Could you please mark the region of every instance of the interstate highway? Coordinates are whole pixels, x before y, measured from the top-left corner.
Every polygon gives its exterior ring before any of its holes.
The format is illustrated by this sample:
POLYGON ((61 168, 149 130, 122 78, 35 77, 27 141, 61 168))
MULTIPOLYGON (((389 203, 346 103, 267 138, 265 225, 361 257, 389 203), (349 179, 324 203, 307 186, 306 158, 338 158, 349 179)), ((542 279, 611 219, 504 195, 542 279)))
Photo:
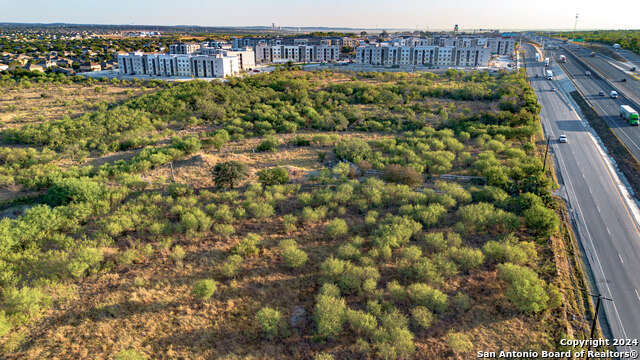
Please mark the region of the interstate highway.
MULTIPOLYGON (((541 118, 545 134, 551 138, 551 150, 554 156, 556 170, 564 186, 565 198, 574 229, 583 250, 583 258, 593 276, 595 286, 592 290, 615 301, 603 301, 602 306, 610 329, 614 338, 640 339, 640 258, 640 226, 633 214, 638 212, 637 205, 626 202, 624 188, 583 122, 568 101, 567 95, 559 91, 550 91, 551 87, 560 88, 555 80, 546 80, 544 63, 535 61, 533 46, 526 44, 527 71, 542 107, 541 118), (563 144, 556 142, 560 134, 568 135, 568 143, 563 144)), ((618 351, 640 350, 636 347, 618 347, 618 351)), ((554 72, 560 70, 555 66, 554 72)))
MULTIPOLYGON (((570 77, 598 114, 614 132, 636 158, 640 160, 640 127, 630 125, 624 119, 620 117, 620 105, 631 105, 635 110, 640 110, 627 96, 627 92, 623 93, 618 92, 618 99, 612 99, 609 95, 612 90, 616 90, 613 86, 594 71, 593 67, 583 65, 584 57, 577 58, 573 53, 562 50, 547 50, 546 53, 558 61, 561 54, 564 54, 567 58, 566 63, 559 63, 566 74, 570 77), (604 97, 599 96, 600 91, 606 92, 604 97), (592 75, 586 75, 586 71, 591 71, 592 75)), ((632 84, 631 79, 626 82, 632 84)))

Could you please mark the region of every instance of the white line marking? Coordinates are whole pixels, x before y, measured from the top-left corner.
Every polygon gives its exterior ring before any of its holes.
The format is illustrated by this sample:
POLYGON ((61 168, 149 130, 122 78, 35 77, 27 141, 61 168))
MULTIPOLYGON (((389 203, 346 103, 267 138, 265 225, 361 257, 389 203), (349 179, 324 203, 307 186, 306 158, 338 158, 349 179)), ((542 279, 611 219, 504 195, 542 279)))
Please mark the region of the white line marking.
POLYGON ((638 298, 640 299, 640 296, 637 290, 638 289, 634 289, 635 292, 638 298))
POLYGON ((618 255, 620 259, 620 260, 623 264, 624 262, 620 254, 618 252, 618 255))

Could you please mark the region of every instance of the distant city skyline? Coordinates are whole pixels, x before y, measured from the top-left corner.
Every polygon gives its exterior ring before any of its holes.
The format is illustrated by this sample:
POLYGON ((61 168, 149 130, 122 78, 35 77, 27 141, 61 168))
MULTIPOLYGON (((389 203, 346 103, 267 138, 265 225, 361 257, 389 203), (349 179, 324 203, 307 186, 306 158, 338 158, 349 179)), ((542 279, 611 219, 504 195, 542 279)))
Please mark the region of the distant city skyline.
POLYGON ((142 25, 185 25, 241 27, 246 26, 269 26, 274 22, 276 26, 289 27, 312 27, 376 29, 452 30, 455 24, 459 24, 461 30, 470 29, 573 29, 576 13, 580 13, 576 29, 640 29, 635 10, 640 8, 636 0, 620 0, 613 6, 596 0, 564 1, 539 0, 525 5, 521 2, 502 0, 495 0, 479 2, 471 0, 452 0, 445 2, 410 0, 397 0, 392 2, 379 0, 353 0, 349 1, 329 0, 275 0, 269 1, 247 0, 239 2, 224 2, 201 0, 184 0, 180 2, 164 0, 141 0, 133 1, 113 0, 108 3, 76 0, 0 0, 0 22, 142 25))

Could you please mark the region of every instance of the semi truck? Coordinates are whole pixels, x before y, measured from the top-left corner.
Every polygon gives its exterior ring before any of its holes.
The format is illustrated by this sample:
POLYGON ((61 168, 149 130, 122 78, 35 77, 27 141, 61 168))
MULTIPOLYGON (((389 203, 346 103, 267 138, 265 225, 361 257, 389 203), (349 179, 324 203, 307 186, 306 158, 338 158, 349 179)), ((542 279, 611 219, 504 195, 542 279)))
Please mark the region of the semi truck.
POLYGON ((630 125, 638 126, 639 124, 639 116, 637 112, 632 108, 628 105, 621 105, 620 108, 620 116, 624 118, 630 125))
POLYGON ((549 58, 545 58, 544 63, 545 61, 545 66, 549 66, 550 60, 549 58))
POLYGON ((547 70, 546 73, 547 80, 552 80, 553 73, 552 70, 547 70))
POLYGON ((566 56, 564 55, 560 55, 560 60, 562 63, 566 63, 566 56))

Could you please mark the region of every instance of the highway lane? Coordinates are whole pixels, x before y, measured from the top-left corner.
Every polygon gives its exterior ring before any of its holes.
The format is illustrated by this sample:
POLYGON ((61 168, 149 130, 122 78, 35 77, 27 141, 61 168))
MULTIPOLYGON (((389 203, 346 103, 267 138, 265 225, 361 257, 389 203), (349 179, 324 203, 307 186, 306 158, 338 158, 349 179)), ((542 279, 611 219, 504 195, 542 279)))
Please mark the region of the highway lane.
POLYGON ((635 103, 636 107, 640 107, 640 82, 628 73, 611 64, 608 58, 599 54, 594 57, 589 56, 591 51, 581 46, 571 44, 567 44, 562 46, 565 50, 569 50, 577 56, 607 81, 621 93, 625 94, 629 100, 635 103), (626 79, 626 82, 622 82, 621 79, 626 79))
POLYGON ((640 159, 640 127, 631 125, 620 117, 620 105, 630 105, 635 109, 640 111, 623 93, 619 93, 617 99, 613 99, 609 95, 612 90, 615 90, 610 83, 595 73, 591 67, 585 65, 571 53, 561 50, 547 50, 547 54, 558 60, 561 54, 567 55, 567 63, 558 63, 581 91, 585 96, 587 100, 597 112, 637 159, 640 159), (599 96, 599 91, 605 91, 605 97, 599 96), (586 75, 586 71, 591 71, 592 75, 586 75))
MULTIPOLYGON (((556 169, 562 180, 566 194, 565 198, 575 230, 584 251, 583 256, 591 271, 596 288, 591 290, 613 299, 602 304, 609 328, 614 338, 627 338, 640 339, 640 278, 636 275, 640 274, 640 239, 639 224, 631 214, 639 212, 635 205, 624 200, 626 194, 614 171, 606 161, 593 137, 587 130, 584 124, 554 80, 549 82, 544 76, 544 64, 535 62, 532 46, 526 44, 527 70, 542 107, 541 117, 545 134, 552 139, 551 149, 556 163, 556 169), (569 143, 561 144, 556 140, 561 133, 567 135, 569 143), (558 91, 549 91, 554 86, 558 91)), ((621 346, 618 350, 640 350, 639 346, 629 347, 621 346)))

